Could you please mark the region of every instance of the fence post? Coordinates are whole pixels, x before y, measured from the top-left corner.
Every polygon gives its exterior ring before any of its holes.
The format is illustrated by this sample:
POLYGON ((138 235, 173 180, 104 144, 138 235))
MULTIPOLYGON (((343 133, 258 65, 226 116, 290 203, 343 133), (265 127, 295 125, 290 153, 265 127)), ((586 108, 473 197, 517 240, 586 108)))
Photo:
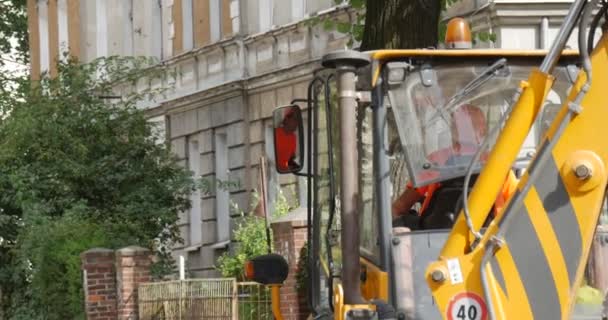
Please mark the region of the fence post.
POLYGON ((86 318, 89 320, 116 320, 117 314, 116 279, 114 265, 114 251, 109 249, 101 248, 94 248, 81 253, 82 268, 83 274, 83 287, 85 295, 85 306, 86 318))
POLYGON ((274 241, 274 251, 278 254, 282 255, 287 261, 289 265, 289 275, 281 289, 281 309, 284 319, 288 320, 302 320, 307 318, 310 312, 307 307, 306 294, 297 289, 297 283, 298 263, 301 249, 306 244, 307 228, 307 213, 306 208, 299 207, 285 216, 272 222, 272 226, 274 241))
POLYGON ((238 320, 238 287, 236 279, 233 279, 232 284, 232 317, 230 317, 234 320, 238 320))
POLYGON ((150 269, 152 262, 152 254, 148 249, 135 246, 131 246, 117 250, 116 257, 118 302, 117 304, 118 320, 134 320, 138 319, 138 288, 140 283, 152 282, 150 269))

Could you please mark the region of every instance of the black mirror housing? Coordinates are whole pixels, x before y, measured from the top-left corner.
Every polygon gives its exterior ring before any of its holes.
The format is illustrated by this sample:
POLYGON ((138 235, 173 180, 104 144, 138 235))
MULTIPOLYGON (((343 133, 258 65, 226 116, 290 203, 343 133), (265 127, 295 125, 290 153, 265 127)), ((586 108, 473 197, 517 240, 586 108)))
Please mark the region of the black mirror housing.
POLYGON ((258 283, 266 285, 278 285, 283 284, 287 277, 289 272, 289 267, 287 262, 281 255, 275 254, 268 254, 264 255, 258 256, 246 262, 245 267, 245 273, 247 278, 258 283))

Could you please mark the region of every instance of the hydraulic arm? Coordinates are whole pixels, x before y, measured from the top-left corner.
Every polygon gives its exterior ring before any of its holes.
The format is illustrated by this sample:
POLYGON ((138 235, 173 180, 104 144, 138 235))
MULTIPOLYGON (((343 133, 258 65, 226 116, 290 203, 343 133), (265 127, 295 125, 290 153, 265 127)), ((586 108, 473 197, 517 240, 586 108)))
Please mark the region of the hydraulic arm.
MULTIPOLYGON (((427 271, 427 280, 443 317, 449 319, 568 319, 576 291, 580 284, 603 201, 607 182, 608 141, 600 133, 608 116, 608 105, 604 91, 608 81, 608 37, 603 36, 589 57, 586 53, 587 41, 579 41, 584 70, 580 74, 567 100, 554 120, 536 155, 519 184, 517 190, 500 218, 492 222, 481 239, 475 239, 465 220, 465 216, 461 214, 441 254, 440 260, 430 265, 427 271)), ((585 32, 596 2, 575 1, 551 50, 540 68, 532 73, 528 81, 521 83, 520 96, 469 198, 473 228, 480 228, 504 177, 543 102, 552 82, 550 73, 575 24, 580 21, 580 38, 586 39, 585 32)))

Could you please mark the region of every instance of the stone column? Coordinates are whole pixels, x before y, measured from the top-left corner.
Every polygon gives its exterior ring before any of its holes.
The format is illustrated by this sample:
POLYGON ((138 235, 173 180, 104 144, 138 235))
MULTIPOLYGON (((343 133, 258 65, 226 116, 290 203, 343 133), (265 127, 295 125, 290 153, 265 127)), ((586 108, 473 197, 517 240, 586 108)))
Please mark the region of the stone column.
POLYGON ((96 248, 83 252, 81 255, 85 296, 85 307, 86 315, 88 320, 115 320, 117 315, 116 308, 117 304, 116 289, 116 281, 114 265, 115 261, 114 251, 109 249, 96 248))
POLYGON ((117 289, 118 296, 117 303, 117 309, 118 319, 123 320, 133 320, 138 319, 138 288, 140 283, 152 282, 150 268, 153 261, 153 255, 148 249, 135 246, 130 246, 116 251, 117 289))
POLYGON ((306 292, 297 290, 297 282, 296 278, 298 270, 298 262, 300 255, 300 251, 306 242, 307 231, 306 220, 306 208, 298 208, 282 218, 275 221, 271 224, 274 240, 274 252, 283 256, 287 261, 289 265, 289 275, 281 289, 281 310, 283 315, 286 320, 300 320, 307 319, 310 312, 308 309, 306 292))

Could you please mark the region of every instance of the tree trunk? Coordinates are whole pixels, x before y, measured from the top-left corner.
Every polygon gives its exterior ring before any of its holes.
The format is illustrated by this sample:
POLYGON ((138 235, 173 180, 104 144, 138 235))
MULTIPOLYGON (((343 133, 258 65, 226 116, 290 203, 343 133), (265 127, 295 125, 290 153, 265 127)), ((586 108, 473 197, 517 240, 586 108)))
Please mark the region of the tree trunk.
POLYGON ((436 47, 438 40, 438 27, 441 4, 441 0, 367 0, 366 9, 366 18, 361 48, 361 51, 380 49, 403 49, 436 47))

